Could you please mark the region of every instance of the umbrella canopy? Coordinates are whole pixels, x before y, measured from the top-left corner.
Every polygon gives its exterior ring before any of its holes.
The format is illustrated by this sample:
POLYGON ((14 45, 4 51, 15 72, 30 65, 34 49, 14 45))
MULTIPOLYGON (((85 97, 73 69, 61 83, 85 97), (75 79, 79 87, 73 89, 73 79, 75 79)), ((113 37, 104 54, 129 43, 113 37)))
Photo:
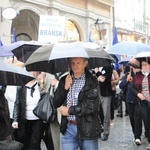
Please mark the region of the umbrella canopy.
POLYGON ((80 57, 89 58, 89 57, 86 52, 85 49, 85 47, 79 42, 74 42, 72 43, 57 43, 52 46, 51 54, 49 56, 49 60, 60 59, 65 58, 80 57))
POLYGON ((52 73, 64 72, 68 71, 68 66, 69 68, 68 62, 68 58, 75 57, 81 57, 88 58, 88 56, 83 46, 82 45, 75 42, 76 43, 58 43, 52 44, 49 46, 45 46, 41 47, 34 52, 28 59, 25 63, 26 69, 30 71, 42 71, 52 73))
POLYGON ((100 62, 100 58, 104 57, 104 60, 108 59, 109 61, 109 64, 107 62, 107 66, 111 64, 110 62, 113 60, 111 56, 105 51, 100 49, 99 46, 93 43, 89 44, 88 42, 87 45, 83 42, 74 42, 72 43, 56 43, 49 46, 44 46, 36 50, 28 59, 25 63, 26 69, 32 71, 42 71, 52 73, 52 74, 60 72, 65 72, 69 70, 69 65, 68 58, 76 57, 93 58, 93 62, 92 59, 90 64, 92 64, 93 65, 89 67, 91 68, 92 67, 93 69, 94 65, 102 66, 100 65, 104 64, 101 60, 100 62), (99 58, 99 62, 98 60, 99 58))
POLYGON ((25 43, 25 41, 17 41, 19 42, 12 43, 8 45, 4 45, 0 47, 0 57, 14 56, 12 55, 14 54, 10 51, 12 50, 18 47, 19 47, 25 43))
POLYGON ((139 53, 134 57, 138 59, 139 58, 149 58, 150 56, 150 51, 146 52, 141 52, 139 53))
POLYGON ((115 62, 114 58, 109 55, 104 49, 99 47, 100 48, 92 49, 86 49, 86 53, 87 52, 89 57, 88 62, 88 69, 92 69, 98 67, 106 66, 110 66, 111 64, 111 63, 115 62))
POLYGON ((19 60, 23 62, 27 61, 26 60, 35 50, 44 45, 48 45, 46 43, 42 43, 35 41, 17 41, 19 42, 12 43, 8 45, 1 46, 0 49, 0 57, 4 57, 11 56, 15 55, 17 58, 19 60), (27 53, 30 52, 30 55, 25 56, 25 58, 24 55, 26 55, 26 53, 27 53))
POLYGON ((146 51, 150 51, 150 47, 145 44, 137 42, 133 42, 127 41, 128 42, 124 42, 118 43, 114 45, 108 49, 108 53, 114 54, 125 55, 132 56, 136 56, 139 52, 146 51))
POLYGON ((145 61, 149 63, 150 65, 150 51, 148 52, 141 52, 137 54, 134 58, 129 61, 129 65, 133 65, 133 63, 136 67, 137 65, 137 68, 140 68, 140 63, 141 61, 145 61))
POLYGON ((124 65, 124 66, 134 57, 130 56, 128 56, 124 58, 119 61, 118 63, 124 65))
POLYGON ((139 62, 143 61, 147 61, 150 65, 150 51, 148 52, 142 52, 138 53, 135 57, 139 62))
POLYGON ((15 48, 11 51, 17 58, 19 60, 23 62, 25 62, 28 58, 35 50, 44 45, 50 45, 48 44, 35 41, 30 41, 28 42, 27 42, 16 48, 15 48))
POLYGON ((115 63, 118 63, 118 59, 116 55, 114 54, 110 54, 110 55, 114 60, 115 63))
POLYGON ((1 60, 0 63, 0 85, 10 85, 23 86, 30 81, 34 79, 35 79, 29 72, 22 68, 17 66, 12 66, 14 65, 8 64, 8 63, 1 60))

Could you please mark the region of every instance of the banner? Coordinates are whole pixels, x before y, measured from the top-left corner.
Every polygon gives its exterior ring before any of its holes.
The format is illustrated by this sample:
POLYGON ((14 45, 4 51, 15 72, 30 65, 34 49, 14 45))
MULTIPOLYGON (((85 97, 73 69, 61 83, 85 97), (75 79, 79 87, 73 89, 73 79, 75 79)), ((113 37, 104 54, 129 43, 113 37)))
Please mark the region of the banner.
POLYGON ((39 28, 38 39, 39 42, 47 42, 54 43, 58 41, 62 41, 64 36, 65 21, 65 17, 63 16, 53 16, 45 15, 41 15, 40 18, 39 28))

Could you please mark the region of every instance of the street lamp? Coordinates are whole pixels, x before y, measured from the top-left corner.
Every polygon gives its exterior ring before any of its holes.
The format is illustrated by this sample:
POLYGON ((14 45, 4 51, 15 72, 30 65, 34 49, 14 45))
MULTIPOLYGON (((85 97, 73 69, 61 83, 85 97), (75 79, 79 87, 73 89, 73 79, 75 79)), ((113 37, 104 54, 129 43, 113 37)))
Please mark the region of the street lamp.
POLYGON ((98 31, 99 31, 100 39, 101 40, 103 40, 103 36, 102 32, 104 28, 104 21, 100 18, 98 18, 95 23, 95 25, 98 31))

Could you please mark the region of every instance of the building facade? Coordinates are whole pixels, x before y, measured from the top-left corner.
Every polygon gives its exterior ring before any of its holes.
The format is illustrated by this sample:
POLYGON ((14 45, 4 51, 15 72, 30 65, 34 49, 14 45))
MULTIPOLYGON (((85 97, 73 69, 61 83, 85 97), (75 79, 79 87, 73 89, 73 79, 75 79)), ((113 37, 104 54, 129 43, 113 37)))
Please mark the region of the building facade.
POLYGON ((150 45, 150 23, 150 13, 149 9, 150 1, 148 0, 124 0, 126 1, 119 0, 115 0, 114 7, 115 25, 117 27, 118 35, 119 42, 124 41, 135 41, 144 43, 148 45, 150 45))
POLYGON ((65 31, 64 40, 70 40, 89 41, 89 36, 94 42, 101 41, 106 48, 112 45, 113 30, 113 26, 114 18, 113 16, 114 0, 6 0, 4 1, 0 1, 1 10, 0 33, 1 39, 4 44, 8 44, 12 42, 13 36, 13 28, 15 28, 18 40, 33 40, 37 41, 38 37, 39 21, 40 15, 63 16, 65 16, 66 22, 65 27, 65 31), (7 19, 3 17, 3 11, 9 7, 15 9, 17 13, 16 17, 13 19, 7 19), (95 23, 98 18, 103 19, 103 24, 99 26, 100 28, 95 27, 95 23))

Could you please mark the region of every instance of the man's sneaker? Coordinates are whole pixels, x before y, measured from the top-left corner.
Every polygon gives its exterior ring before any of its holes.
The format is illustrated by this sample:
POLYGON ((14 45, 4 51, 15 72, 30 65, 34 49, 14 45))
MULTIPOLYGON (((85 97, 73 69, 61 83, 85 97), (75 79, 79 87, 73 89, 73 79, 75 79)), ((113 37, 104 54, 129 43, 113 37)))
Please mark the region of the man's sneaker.
POLYGON ((135 144, 139 146, 140 144, 141 146, 141 140, 139 139, 135 139, 135 144))
POLYGON ((103 141, 107 141, 108 139, 109 134, 103 134, 102 138, 100 139, 103 141))
POLYGON ((150 150, 150 143, 147 147, 147 150, 150 150))

